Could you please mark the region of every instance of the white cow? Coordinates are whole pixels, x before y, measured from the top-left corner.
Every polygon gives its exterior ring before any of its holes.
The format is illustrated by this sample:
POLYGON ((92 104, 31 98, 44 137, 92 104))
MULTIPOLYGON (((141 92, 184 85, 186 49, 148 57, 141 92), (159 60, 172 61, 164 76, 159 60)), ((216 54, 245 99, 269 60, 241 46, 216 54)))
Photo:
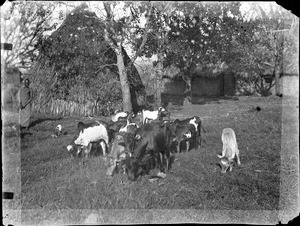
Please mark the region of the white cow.
POLYGON ((223 144, 223 146, 222 155, 218 155, 218 156, 220 159, 221 171, 222 173, 226 173, 226 172, 229 167, 231 172, 232 170, 233 162, 236 155, 238 165, 242 165, 241 164, 239 156, 239 151, 235 133, 233 129, 229 128, 225 128, 222 132, 222 137, 221 137, 223 144))
POLYGON ((91 123, 85 124, 81 122, 78 123, 77 134, 72 141, 67 147, 67 150, 74 155, 78 155, 81 151, 83 149, 87 157, 90 152, 92 147, 92 142, 100 142, 101 147, 103 152, 104 157, 107 153, 107 147, 109 143, 109 137, 107 127, 105 123, 96 121, 91 123), (77 146, 82 146, 76 150, 74 150, 76 145, 77 146), (78 153, 74 153, 74 151, 77 152, 78 153))
POLYGON ((133 133, 138 127, 139 126, 135 123, 130 123, 127 119, 127 123, 126 126, 122 127, 119 131, 120 132, 131 132, 133 133))
POLYGON ((165 109, 163 107, 159 107, 159 109, 155 111, 145 110, 144 109, 142 110, 143 120, 143 124, 147 123, 146 122, 146 120, 154 120, 159 119, 162 112, 165 112, 165 109))
POLYGON ((112 117, 112 121, 114 122, 118 121, 119 117, 126 118, 128 116, 128 112, 119 112, 115 113, 112 117))

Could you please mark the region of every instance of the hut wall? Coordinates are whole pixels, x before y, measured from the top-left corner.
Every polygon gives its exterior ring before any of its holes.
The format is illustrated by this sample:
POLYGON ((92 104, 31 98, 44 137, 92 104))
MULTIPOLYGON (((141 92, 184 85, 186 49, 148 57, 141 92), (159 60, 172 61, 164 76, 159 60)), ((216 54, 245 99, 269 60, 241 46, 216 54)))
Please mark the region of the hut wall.
POLYGON ((177 95, 179 94, 183 94, 184 90, 185 92, 185 87, 186 85, 184 81, 168 81, 170 82, 166 82, 164 86, 164 91, 162 92, 169 94, 177 95))
POLYGON ((235 81, 235 77, 230 73, 224 73, 223 76, 223 84, 224 90, 223 95, 226 96, 231 96, 235 94, 235 86, 236 82, 235 81))
POLYGON ((192 82, 192 95, 195 96, 221 96, 223 95, 222 88, 222 76, 218 77, 212 78, 206 78, 200 77, 198 78, 194 78, 192 82))

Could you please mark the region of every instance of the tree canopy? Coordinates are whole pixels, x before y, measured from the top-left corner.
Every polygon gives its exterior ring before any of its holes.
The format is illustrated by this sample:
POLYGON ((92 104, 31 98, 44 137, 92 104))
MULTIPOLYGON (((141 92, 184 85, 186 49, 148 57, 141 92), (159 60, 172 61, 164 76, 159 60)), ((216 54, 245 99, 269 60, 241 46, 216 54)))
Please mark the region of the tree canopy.
MULTIPOLYGON (((40 87, 44 87, 45 96, 49 98, 53 98, 83 102, 90 100, 99 100, 103 107, 114 108, 115 103, 121 101, 121 87, 119 83, 116 61, 116 56, 108 44, 104 39, 103 34, 104 23, 97 17, 95 13, 88 10, 86 5, 83 4, 72 11, 66 18, 61 26, 48 37, 41 39, 38 45, 39 54, 33 72, 33 77, 40 87)), ((129 77, 130 84, 138 91, 145 88, 144 87, 136 69, 133 66, 129 77)), ((123 47, 123 53, 125 60, 125 65, 129 64, 130 59, 123 47)))

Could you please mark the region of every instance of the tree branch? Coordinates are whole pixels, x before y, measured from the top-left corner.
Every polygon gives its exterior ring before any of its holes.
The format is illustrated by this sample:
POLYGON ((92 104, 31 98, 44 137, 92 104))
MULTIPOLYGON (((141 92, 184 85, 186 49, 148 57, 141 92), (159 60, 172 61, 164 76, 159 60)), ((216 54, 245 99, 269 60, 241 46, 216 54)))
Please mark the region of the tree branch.
POLYGON ((143 39, 141 44, 138 49, 135 55, 131 61, 128 66, 128 68, 131 68, 132 64, 134 63, 137 58, 141 53, 142 52, 145 45, 147 41, 149 28, 150 20, 150 18, 153 6, 153 2, 150 2, 150 8, 148 12, 147 13, 145 26, 145 30, 143 35, 143 39))

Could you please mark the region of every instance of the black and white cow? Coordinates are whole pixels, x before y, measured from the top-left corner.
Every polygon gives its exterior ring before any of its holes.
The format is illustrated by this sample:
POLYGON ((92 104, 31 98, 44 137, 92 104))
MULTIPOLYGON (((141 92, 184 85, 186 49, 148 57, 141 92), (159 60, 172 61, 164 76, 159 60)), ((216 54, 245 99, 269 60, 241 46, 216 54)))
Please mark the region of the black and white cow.
POLYGON ((202 140, 201 133, 201 128, 206 134, 206 132, 202 124, 201 118, 197 116, 193 116, 182 120, 176 119, 173 123, 174 127, 176 128, 177 125, 185 125, 189 124, 194 125, 197 136, 197 145, 198 143, 201 147, 202 140))
POLYGON ((197 141, 197 137, 195 129, 195 126, 189 123, 186 124, 177 124, 174 132, 175 134, 175 138, 172 140, 177 142, 177 153, 180 153, 181 144, 185 144, 186 150, 184 151, 189 151, 191 147, 192 148, 198 149, 197 141))
POLYGON ((138 128, 135 136, 136 142, 132 156, 126 158, 126 169, 129 180, 135 180, 149 170, 149 166, 153 165, 153 156, 155 158, 160 171, 165 174, 165 169, 169 169, 170 152, 172 140, 172 133, 171 129, 167 123, 160 122, 162 123, 145 123, 142 127, 138 128))
POLYGON ((101 146, 103 154, 104 157, 107 153, 108 148, 109 144, 109 135, 108 131, 107 124, 103 122, 96 121, 90 123, 84 124, 83 122, 79 122, 77 128, 77 132, 76 134, 70 143, 67 147, 68 152, 72 154, 74 155, 72 156, 78 156, 83 151, 86 156, 86 157, 90 154, 92 147, 92 143, 97 142, 99 142, 101 146))

